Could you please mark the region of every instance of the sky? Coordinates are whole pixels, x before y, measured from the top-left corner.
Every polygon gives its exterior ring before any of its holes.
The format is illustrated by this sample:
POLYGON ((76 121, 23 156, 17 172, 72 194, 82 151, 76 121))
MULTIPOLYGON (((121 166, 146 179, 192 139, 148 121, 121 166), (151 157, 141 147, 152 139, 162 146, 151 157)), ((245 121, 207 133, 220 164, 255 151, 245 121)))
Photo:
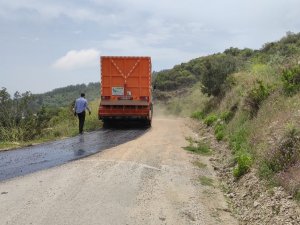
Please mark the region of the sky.
POLYGON ((100 81, 100 70, 99 59, 101 55, 126 56, 151 56, 153 70, 158 71, 171 68, 175 65, 198 57, 220 52, 231 47, 259 49, 264 43, 279 40, 289 31, 296 33, 300 32, 300 0, 294 0, 158 0, 40 0, 0 0, 0 88, 5 87, 9 93, 30 91, 34 93, 43 93, 53 89, 70 85, 100 81))

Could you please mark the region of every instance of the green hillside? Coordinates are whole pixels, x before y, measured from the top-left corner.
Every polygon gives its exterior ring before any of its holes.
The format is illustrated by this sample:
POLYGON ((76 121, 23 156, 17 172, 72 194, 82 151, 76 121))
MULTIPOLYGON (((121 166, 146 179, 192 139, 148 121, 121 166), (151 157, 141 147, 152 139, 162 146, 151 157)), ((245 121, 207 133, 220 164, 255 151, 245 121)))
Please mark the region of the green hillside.
POLYGON ((101 122, 98 119, 98 109, 100 97, 100 84, 99 83, 93 83, 77 85, 72 85, 62 88, 55 89, 52 91, 41 94, 32 94, 28 91, 24 93, 16 92, 12 97, 5 88, 0 89, 0 149, 7 147, 25 145, 32 142, 41 142, 45 140, 52 140, 62 137, 71 136, 77 134, 77 119, 73 114, 72 105, 75 99, 79 97, 82 92, 86 93, 86 96, 89 102, 89 105, 92 111, 92 115, 87 117, 86 130, 95 130, 102 126, 101 122))
POLYGON ((35 108, 39 108, 43 105, 49 107, 62 107, 70 105, 74 100, 80 96, 80 93, 86 93, 86 97, 88 101, 97 100, 95 99, 100 99, 100 85, 99 81, 94 83, 89 83, 88 85, 84 84, 72 85, 66 87, 58 88, 48 92, 41 94, 35 94, 33 95, 34 99, 34 104, 35 108))
POLYGON ((300 105, 300 34, 289 33, 279 41, 265 44, 258 50, 230 48, 221 53, 195 59, 183 64, 175 66, 173 69, 159 72, 155 80, 157 99, 164 103, 170 112, 178 115, 189 116, 201 120, 213 129, 217 140, 228 142, 232 151, 234 163, 233 175, 238 179, 251 170, 256 171, 258 175, 273 185, 279 184, 286 188, 295 198, 300 199, 300 105))

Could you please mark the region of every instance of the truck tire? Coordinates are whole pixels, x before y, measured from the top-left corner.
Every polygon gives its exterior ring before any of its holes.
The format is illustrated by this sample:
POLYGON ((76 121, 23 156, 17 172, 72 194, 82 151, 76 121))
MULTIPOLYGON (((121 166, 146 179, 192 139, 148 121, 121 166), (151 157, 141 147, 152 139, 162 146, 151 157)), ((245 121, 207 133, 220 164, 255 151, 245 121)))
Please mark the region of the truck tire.
POLYGON ((111 121, 108 119, 104 119, 102 120, 103 124, 103 128, 106 129, 111 127, 111 121))
POLYGON ((150 128, 152 124, 153 110, 153 106, 151 105, 148 116, 147 120, 147 124, 150 128))

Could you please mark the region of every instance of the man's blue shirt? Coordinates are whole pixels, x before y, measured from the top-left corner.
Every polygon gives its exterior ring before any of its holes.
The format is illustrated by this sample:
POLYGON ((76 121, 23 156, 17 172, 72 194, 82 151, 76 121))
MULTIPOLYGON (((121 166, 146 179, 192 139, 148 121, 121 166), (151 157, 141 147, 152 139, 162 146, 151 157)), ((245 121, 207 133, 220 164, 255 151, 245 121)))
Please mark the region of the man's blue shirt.
POLYGON ((81 113, 87 109, 88 109, 88 104, 86 99, 82 97, 81 97, 77 99, 76 98, 75 105, 75 112, 77 113, 81 113))

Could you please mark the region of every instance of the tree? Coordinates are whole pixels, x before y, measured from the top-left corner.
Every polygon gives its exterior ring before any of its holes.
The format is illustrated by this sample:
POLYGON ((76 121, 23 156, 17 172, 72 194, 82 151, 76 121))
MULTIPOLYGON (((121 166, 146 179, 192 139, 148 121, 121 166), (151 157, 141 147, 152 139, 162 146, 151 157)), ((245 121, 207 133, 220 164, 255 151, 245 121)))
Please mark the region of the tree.
POLYGON ((229 55, 221 54, 217 54, 219 55, 214 55, 210 57, 206 57, 204 60, 204 64, 206 68, 207 73, 203 74, 202 78, 201 76, 201 81, 203 86, 202 88, 202 92, 208 94, 209 96, 213 95, 214 96, 218 96, 221 92, 222 86, 224 83, 228 75, 236 71, 237 65, 236 59, 233 56, 229 55))

